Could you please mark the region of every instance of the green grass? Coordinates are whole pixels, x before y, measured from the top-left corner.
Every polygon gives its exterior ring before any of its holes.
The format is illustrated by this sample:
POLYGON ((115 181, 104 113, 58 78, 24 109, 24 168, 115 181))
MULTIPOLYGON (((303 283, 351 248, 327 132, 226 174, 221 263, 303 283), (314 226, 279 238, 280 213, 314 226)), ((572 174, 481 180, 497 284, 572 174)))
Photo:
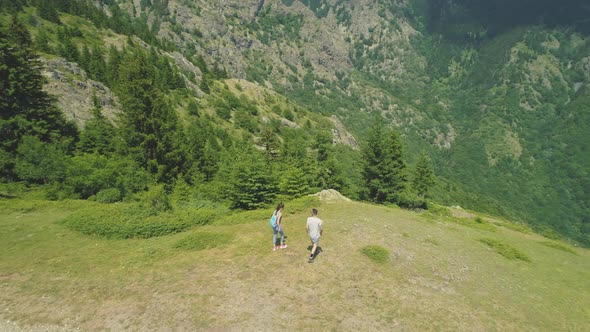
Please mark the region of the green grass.
POLYGON ((503 221, 498 223, 500 226, 519 232, 526 234, 531 233, 533 233, 533 230, 529 227, 523 224, 510 222, 503 221))
POLYGON ((499 254, 511 260, 521 260, 527 262, 531 261, 527 255, 515 248, 498 240, 487 238, 479 239, 479 241, 485 244, 489 247, 493 249, 499 254))
POLYGON ((174 245, 174 247, 179 249, 186 250, 201 250, 213 248, 223 246, 227 244, 232 240, 232 236, 228 234, 218 233, 205 232, 203 233, 195 233, 187 236, 178 241, 174 245))
POLYGON ((212 221, 217 215, 217 211, 209 208, 197 209, 184 209, 177 211, 164 212, 153 214, 141 205, 137 204, 97 204, 90 205, 71 214, 61 222, 65 226, 86 235, 95 235, 113 239, 140 238, 147 238, 167 235, 184 231, 193 226, 206 224, 212 221))
POLYGON ((587 330, 590 313, 590 251, 576 248, 577 255, 540 245, 545 239, 536 233, 524 234, 499 227, 491 243, 494 249, 516 247, 530 258, 531 264, 520 264, 497 255, 477 240, 490 238, 487 230, 446 222, 423 222, 425 215, 399 209, 352 202, 315 202, 324 221, 324 233, 319 244, 323 249, 313 264, 307 263, 309 239, 305 231, 305 221, 309 214, 308 207, 290 210, 297 204, 286 203, 285 226, 288 248, 273 252, 267 214, 264 210, 238 214, 241 223, 212 223, 196 226, 184 231, 157 237, 120 239, 84 235, 58 222, 86 210, 98 211, 105 205, 84 201, 48 201, 14 198, 0 198, 0 331, 8 319, 24 329, 54 330, 58 328, 87 330, 263 330, 271 326, 292 330, 387 330, 398 327, 413 331, 434 330, 454 331, 477 330, 587 330), (320 318, 314 308, 323 308, 320 318))
POLYGON ((538 243, 551 248, 552 248, 569 253, 576 255, 578 255, 577 252, 570 247, 566 245, 559 243, 551 241, 542 241, 538 243))
POLYGON ((368 257, 373 261, 377 263, 382 264, 388 261, 389 259, 389 254, 388 250, 380 246, 376 245, 369 245, 371 246, 366 246, 361 249, 361 252, 368 257))

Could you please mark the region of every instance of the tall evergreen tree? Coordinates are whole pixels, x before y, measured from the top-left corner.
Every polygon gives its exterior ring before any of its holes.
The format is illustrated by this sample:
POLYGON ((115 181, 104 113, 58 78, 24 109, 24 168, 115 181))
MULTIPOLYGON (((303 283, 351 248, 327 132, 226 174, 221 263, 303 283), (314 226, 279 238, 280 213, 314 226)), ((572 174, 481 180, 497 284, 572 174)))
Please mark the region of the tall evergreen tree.
POLYGON ((84 152, 91 153, 96 152, 107 156, 113 153, 115 148, 113 141, 116 131, 114 125, 107 120, 102 113, 102 106, 99 99, 95 94, 93 97, 93 102, 94 106, 92 110, 93 118, 86 122, 84 129, 81 133, 78 145, 80 150, 84 152))
POLYGON ((393 129, 386 130, 381 121, 377 120, 370 130, 367 144, 363 151, 364 166, 363 169, 363 175, 366 191, 366 195, 368 199, 378 203, 391 202, 395 203, 397 196, 405 189, 407 182, 406 165, 403 158, 401 142, 399 134, 393 129))
POLYGON ((267 164, 263 155, 257 151, 246 146, 233 147, 226 155, 220 166, 216 181, 218 190, 222 197, 230 200, 233 208, 248 209, 253 209, 260 208, 272 202, 276 196, 278 189, 278 182, 274 177, 267 164))
POLYGON ((299 167, 291 166, 284 172, 281 178, 280 183, 280 190, 282 194, 295 198, 300 197, 304 195, 309 193, 310 189, 307 176, 299 167))
POLYGON ((23 136, 28 135, 38 137, 41 141, 48 142, 77 137, 77 130, 73 124, 65 120, 62 112, 54 105, 53 100, 42 88, 43 80, 41 73, 41 64, 33 48, 31 38, 26 27, 14 16, 6 31, 0 28, 0 138, 0 145, 7 153, 14 154, 23 136))
POLYGON ((106 63, 104 58, 104 54, 101 48, 95 46, 92 50, 89 60, 88 66, 88 70, 90 74, 93 79, 102 82, 106 82, 107 77, 106 72, 106 63))
POLYGON ((40 17, 54 23, 61 24, 61 22, 57 11, 55 5, 54 1, 51 1, 41 0, 39 1, 35 1, 37 6, 38 6, 38 13, 40 17))
POLYGON ((49 38, 46 31, 44 29, 40 29, 35 39, 35 48, 39 51, 47 53, 51 53, 52 51, 51 47, 49 45, 49 38))
POLYGON ((417 194, 421 197, 427 197, 428 191, 430 187, 434 184, 435 178, 433 170, 432 171, 431 163, 424 150, 420 155, 418 159, 415 167, 413 179, 412 183, 413 187, 417 194))
POLYGON ((157 88, 153 63, 149 62, 147 57, 140 49, 124 58, 120 69, 118 90, 123 108, 121 116, 121 122, 125 138, 128 145, 135 152, 139 162, 151 173, 155 175, 159 180, 167 182, 175 178, 184 168, 185 157, 179 143, 182 142, 178 128, 178 122, 176 114, 166 101, 161 91, 157 88))

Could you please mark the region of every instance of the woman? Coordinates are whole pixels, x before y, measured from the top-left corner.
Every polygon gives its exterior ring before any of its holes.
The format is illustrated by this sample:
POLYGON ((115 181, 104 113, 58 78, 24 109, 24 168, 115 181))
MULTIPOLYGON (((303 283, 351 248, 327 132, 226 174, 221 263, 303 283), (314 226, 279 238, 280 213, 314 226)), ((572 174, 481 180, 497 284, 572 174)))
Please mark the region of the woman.
POLYGON ((278 204, 277 209, 273 212, 273 216, 271 217, 270 224, 273 229, 273 252, 280 248, 281 249, 287 248, 287 245, 283 243, 285 238, 283 229, 282 224, 282 212, 284 208, 284 204, 282 202, 278 204), (281 243, 280 247, 276 245, 277 233, 281 234, 280 244, 281 243))

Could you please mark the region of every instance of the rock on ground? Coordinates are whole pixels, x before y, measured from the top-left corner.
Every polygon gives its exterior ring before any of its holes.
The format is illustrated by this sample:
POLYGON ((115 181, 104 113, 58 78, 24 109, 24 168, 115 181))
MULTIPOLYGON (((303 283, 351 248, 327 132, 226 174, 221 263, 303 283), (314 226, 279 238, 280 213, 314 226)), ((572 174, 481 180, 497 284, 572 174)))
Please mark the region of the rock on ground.
POLYGON ((325 201, 337 201, 339 200, 350 201, 350 199, 344 196, 340 193, 337 191, 333 189, 329 189, 327 190, 323 190, 313 195, 319 197, 320 200, 325 201))

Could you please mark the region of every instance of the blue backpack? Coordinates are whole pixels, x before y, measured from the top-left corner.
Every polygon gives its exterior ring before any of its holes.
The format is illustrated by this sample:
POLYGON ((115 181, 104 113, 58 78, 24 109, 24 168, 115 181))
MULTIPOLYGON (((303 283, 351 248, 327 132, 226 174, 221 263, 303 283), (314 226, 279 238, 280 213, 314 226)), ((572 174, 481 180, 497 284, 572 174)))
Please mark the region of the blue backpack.
POLYGON ((275 211, 270 219, 270 225, 273 229, 274 228, 277 226, 277 211, 275 211))

